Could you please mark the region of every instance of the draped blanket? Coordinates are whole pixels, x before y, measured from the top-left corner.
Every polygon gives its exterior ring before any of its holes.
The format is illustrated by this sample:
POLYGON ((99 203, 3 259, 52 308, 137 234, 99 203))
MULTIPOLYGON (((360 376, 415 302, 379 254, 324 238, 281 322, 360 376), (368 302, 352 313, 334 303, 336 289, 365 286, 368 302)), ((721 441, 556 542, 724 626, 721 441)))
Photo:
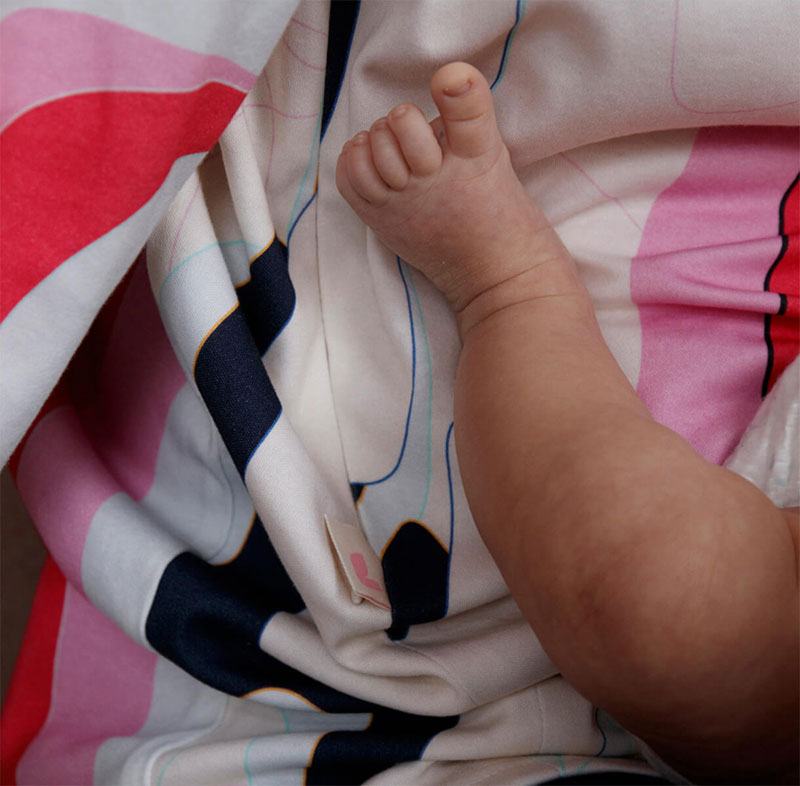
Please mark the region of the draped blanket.
POLYGON ((0 451, 50 552, 3 715, 2 781, 9 784, 526 784, 612 771, 642 778, 654 772, 640 743, 565 682, 522 617, 474 526, 461 485, 453 439, 452 397, 460 341, 448 306, 426 279, 383 246, 338 196, 333 171, 343 142, 403 100, 435 116, 427 84, 436 68, 455 59, 472 62, 492 84, 499 124, 517 173, 576 259, 612 353, 657 420, 682 434, 703 456, 751 478, 779 505, 798 505, 798 341, 800 6, 756 0, 577 1, 511 0, 312 2, 10 0, 0 22, 2 286, 0 293, 0 451))

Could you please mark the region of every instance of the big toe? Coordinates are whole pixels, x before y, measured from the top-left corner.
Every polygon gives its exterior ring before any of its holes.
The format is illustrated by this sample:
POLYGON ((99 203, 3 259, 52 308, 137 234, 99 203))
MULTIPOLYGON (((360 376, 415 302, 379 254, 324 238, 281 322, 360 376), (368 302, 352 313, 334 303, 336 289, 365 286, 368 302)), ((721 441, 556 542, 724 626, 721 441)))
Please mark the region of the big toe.
POLYGON ((483 156, 502 143, 496 124, 492 94, 488 82, 476 68, 464 62, 454 62, 440 68, 433 76, 430 86, 431 94, 439 110, 446 135, 448 149, 457 156, 468 158, 483 156))

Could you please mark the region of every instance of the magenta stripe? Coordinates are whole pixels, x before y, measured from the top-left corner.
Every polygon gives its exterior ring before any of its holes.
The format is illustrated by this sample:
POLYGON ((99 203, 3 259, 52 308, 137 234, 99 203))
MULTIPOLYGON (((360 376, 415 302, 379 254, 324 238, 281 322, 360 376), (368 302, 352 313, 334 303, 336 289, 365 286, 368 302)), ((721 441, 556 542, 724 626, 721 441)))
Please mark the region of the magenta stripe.
POLYGON ((584 176, 596 189, 599 193, 607 199, 615 202, 620 209, 637 229, 641 231, 642 229, 638 222, 633 216, 625 207, 621 200, 605 191, 581 166, 565 153, 561 152, 559 155, 584 176))
POLYGON ((284 37, 280 39, 281 41, 287 49, 291 55, 301 63, 311 69, 317 71, 324 72, 326 67, 322 66, 318 66, 310 63, 301 57, 289 44, 284 37))
POLYGON ((300 26, 323 37, 327 37, 327 32, 318 29, 293 17, 290 21, 295 24, 300 26))
POLYGON ((47 100, 77 92, 102 89, 119 89, 186 90, 212 80, 225 82, 249 92, 257 77, 225 57, 198 53, 89 14, 64 10, 31 8, 12 13, 0 23, 0 129, 22 112, 47 100))
POLYGON ((656 419, 679 432, 707 459, 720 463, 735 446, 758 408, 767 352, 764 337, 764 314, 778 311, 779 296, 764 292, 764 279, 779 250, 778 219, 779 201, 798 170, 798 131, 790 128, 719 127, 700 130, 683 174, 656 201, 648 217, 638 253, 631 266, 631 296, 639 308, 642 334, 642 354, 638 391, 656 419))
POLYGON ((100 746, 110 736, 134 734, 145 721, 149 710, 156 656, 127 637, 115 624, 88 603, 81 593, 81 555, 95 513, 112 495, 123 492, 140 501, 153 485, 158 453, 171 403, 186 381, 160 321, 145 266, 140 260, 128 282, 112 325, 106 333, 89 337, 95 352, 80 351, 67 375, 67 388, 80 387, 80 413, 70 404, 58 408, 41 420, 24 447, 18 470, 19 489, 47 545, 68 579, 68 604, 62 617, 50 710, 46 724, 27 751, 20 767, 21 783, 92 783, 95 757, 100 746))

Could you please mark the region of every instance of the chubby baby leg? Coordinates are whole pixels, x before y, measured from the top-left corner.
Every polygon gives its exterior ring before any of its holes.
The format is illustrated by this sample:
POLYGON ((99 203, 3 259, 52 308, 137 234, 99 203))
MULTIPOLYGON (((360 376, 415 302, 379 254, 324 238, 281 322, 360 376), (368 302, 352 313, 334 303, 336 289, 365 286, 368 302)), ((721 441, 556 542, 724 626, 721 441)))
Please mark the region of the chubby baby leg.
POLYGON ((418 268, 445 294, 455 311, 463 343, 456 384, 455 440, 466 493, 477 525, 515 597, 549 655, 575 687, 641 737, 687 778, 709 782, 796 782, 798 753, 798 545, 796 512, 779 510, 749 482, 702 459, 676 434, 654 422, 603 342, 589 297, 563 244, 517 180, 495 122, 491 92, 480 72, 465 63, 452 63, 434 74, 430 90, 441 115, 429 124, 416 106, 402 104, 345 145, 337 166, 337 187, 354 210, 393 251, 418 268))

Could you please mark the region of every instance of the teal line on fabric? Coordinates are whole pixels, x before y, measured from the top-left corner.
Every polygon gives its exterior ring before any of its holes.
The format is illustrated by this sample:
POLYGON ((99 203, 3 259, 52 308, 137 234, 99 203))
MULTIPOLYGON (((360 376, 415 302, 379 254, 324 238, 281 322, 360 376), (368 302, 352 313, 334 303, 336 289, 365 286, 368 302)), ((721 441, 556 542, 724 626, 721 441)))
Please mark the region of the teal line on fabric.
POLYGON ((428 400, 427 423, 427 462, 426 485, 422 506, 417 520, 422 521, 428 502, 431 482, 432 464, 432 415, 433 393, 433 370, 429 343, 420 300, 413 278, 412 272, 409 267, 409 279, 420 319, 421 334, 424 340, 428 367, 428 400))
POLYGON ((178 756, 181 751, 178 751, 171 756, 162 769, 157 782, 157 786, 161 786, 163 781, 164 776, 168 768, 171 764, 174 759, 178 756))
POLYGON ((249 768, 249 755, 250 749, 253 744, 256 740, 256 738, 252 738, 248 743, 245 750, 243 764, 243 768, 246 775, 247 779, 248 786, 252 786, 253 782, 252 778, 252 774, 249 768))
POLYGON ((577 776, 583 772, 590 762, 594 760, 594 757, 588 757, 580 767, 572 774, 577 776))
POLYGON ((504 75, 514 36, 521 20, 525 16, 527 5, 527 0, 516 0, 516 13, 515 22, 508 34, 505 42, 499 70, 497 75, 490 88, 492 92, 497 88, 504 75))
MULTIPOLYGON (((251 738, 247 745, 244 754, 243 766, 247 779, 248 786, 253 786, 253 778, 252 773, 249 767, 249 754, 252 746, 258 738, 251 738)), ((277 707, 284 721, 285 725, 284 733, 291 733, 290 722, 287 713, 283 708, 277 707)))
POLYGON ((318 114, 316 127, 314 133, 314 139, 311 152, 307 166, 302 178, 298 192, 290 214, 288 225, 293 227, 293 219, 299 205, 305 184, 313 163, 319 152, 319 147, 322 116, 322 103, 318 114))
POLYGON ((244 245, 258 249, 263 247, 243 240, 228 241, 216 242, 194 252, 180 261, 167 275, 159 288, 157 300, 160 303, 164 287, 174 274, 186 263, 196 256, 209 250, 216 247, 226 247, 236 245, 244 245))
POLYGON ((558 754, 557 757, 558 763, 560 768, 561 774, 565 776, 567 773, 565 764, 563 758, 562 754, 558 754))

